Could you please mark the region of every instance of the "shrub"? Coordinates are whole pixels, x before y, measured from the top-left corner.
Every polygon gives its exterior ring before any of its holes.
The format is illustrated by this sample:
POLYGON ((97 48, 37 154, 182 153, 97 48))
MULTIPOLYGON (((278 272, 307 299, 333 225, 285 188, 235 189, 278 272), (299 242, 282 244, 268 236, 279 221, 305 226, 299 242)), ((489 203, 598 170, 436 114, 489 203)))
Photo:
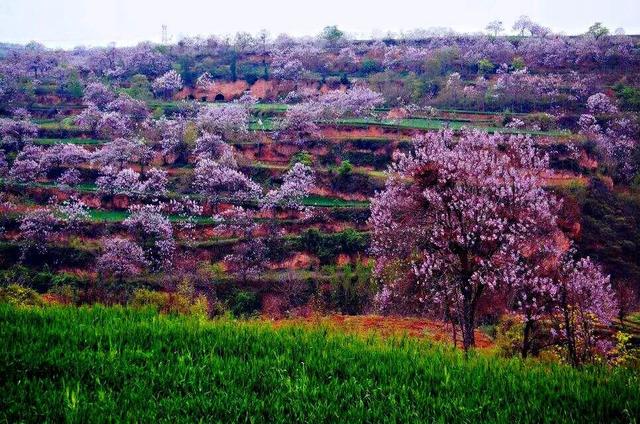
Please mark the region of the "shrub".
POLYGON ((138 289, 134 291, 130 304, 133 307, 138 308, 151 307, 157 311, 161 311, 165 310, 169 297, 168 293, 161 292, 145 289, 138 289))
POLYGON ((41 297, 35 290, 16 284, 10 284, 10 285, 0 288, 0 302, 8 303, 15 306, 40 306, 44 304, 41 297))
POLYGON ((260 303, 257 295, 253 292, 241 290, 236 290, 228 301, 229 307, 234 316, 239 317, 247 317, 255 314, 260 309, 260 303))

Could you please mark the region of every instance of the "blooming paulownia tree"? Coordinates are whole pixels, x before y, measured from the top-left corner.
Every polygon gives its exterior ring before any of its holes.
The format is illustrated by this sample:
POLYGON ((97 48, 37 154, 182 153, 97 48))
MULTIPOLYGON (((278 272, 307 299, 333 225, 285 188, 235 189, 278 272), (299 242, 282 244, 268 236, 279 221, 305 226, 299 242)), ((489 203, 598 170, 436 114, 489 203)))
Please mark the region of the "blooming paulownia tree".
POLYGON ((197 191, 208 199, 212 204, 216 205, 225 200, 230 202, 234 201, 255 200, 259 198, 261 194, 260 186, 239 171, 220 164, 209 159, 203 159, 198 162, 195 169, 195 176, 194 185, 197 191))
POLYGON ((152 87, 154 92, 158 95, 166 99, 171 99, 175 93, 179 91, 183 86, 183 82, 181 76, 175 70, 171 70, 159 77, 153 82, 152 87))
POLYGON ((130 240, 117 237, 113 237, 103 241, 102 246, 102 254, 98 259, 96 264, 98 272, 102 275, 110 276, 116 278, 119 282, 136 275, 143 271, 148 264, 142 248, 130 240))
POLYGON ((530 238, 543 228, 555 226, 556 201, 543 190, 540 175, 546 170, 548 159, 536 152, 530 139, 519 137, 506 138, 477 131, 466 131, 457 142, 450 131, 415 138, 412 152, 399 155, 389 170, 385 189, 376 195, 372 202, 370 223, 373 229, 372 252, 377 259, 376 272, 388 290, 387 300, 406 303, 412 310, 424 312, 441 307, 451 308, 462 326, 463 346, 467 349, 474 345, 475 316, 478 303, 485 291, 509 284, 514 277, 511 266, 530 238))
POLYGON ((283 182, 279 188, 271 190, 266 194, 263 200, 263 208, 269 210, 278 207, 287 209, 302 210, 304 197, 306 197, 314 186, 315 178, 313 171, 310 167, 298 162, 283 176, 283 182))

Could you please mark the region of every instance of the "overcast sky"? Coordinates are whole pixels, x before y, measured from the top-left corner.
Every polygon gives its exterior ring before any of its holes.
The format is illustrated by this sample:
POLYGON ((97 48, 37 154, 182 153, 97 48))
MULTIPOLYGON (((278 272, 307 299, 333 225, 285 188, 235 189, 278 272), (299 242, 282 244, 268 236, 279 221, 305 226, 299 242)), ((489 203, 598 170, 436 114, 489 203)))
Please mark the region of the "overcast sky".
POLYGON ((141 41, 160 41, 162 23, 167 25, 169 34, 175 40, 185 36, 223 35, 243 31, 254 33, 266 28, 273 36, 285 32, 295 36, 317 34, 324 26, 334 24, 349 33, 358 36, 369 36, 373 33, 406 31, 417 28, 448 27, 460 32, 481 32, 488 22, 495 19, 502 20, 509 31, 517 17, 524 14, 555 31, 571 34, 582 33, 595 21, 601 21, 612 30, 621 27, 629 34, 640 34, 640 0, 530 0, 526 1, 504 0, 316 0, 182 0, 0 0, 0 41, 19 43, 37 41, 51 47, 64 47, 105 45, 114 42, 118 45, 131 45, 141 41))

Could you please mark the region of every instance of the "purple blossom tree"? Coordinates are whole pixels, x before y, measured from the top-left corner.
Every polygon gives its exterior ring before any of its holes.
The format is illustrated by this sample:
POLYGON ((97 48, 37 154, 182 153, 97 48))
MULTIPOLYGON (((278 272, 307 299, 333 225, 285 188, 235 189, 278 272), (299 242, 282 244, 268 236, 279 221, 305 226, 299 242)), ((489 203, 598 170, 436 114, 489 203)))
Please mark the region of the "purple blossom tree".
POLYGON ((140 190, 143 195, 152 197, 163 196, 167 194, 168 177, 167 172, 161 169, 157 168, 151 168, 146 174, 146 180, 140 184, 140 190))
POLYGON ((224 201, 245 201, 256 200, 260 197, 261 191, 260 187, 246 176, 238 171, 208 159, 203 159, 198 162, 195 169, 195 173, 194 186, 198 192, 207 198, 212 204, 217 205, 224 201))
POLYGON ((64 188, 69 188, 78 185, 82 180, 81 174, 76 168, 71 168, 66 170, 56 179, 56 183, 64 188))
POLYGON ((5 147, 17 151, 21 149, 24 145, 26 143, 30 141, 38 135, 38 127, 30 121, 30 117, 23 114, 18 114, 18 119, 0 118, 0 140, 5 147))
POLYGON ((115 100, 116 98, 115 94, 105 85, 99 82, 91 82, 85 87, 84 91, 83 102, 87 105, 95 105, 99 109, 104 110, 108 104, 115 100))
POLYGON ((263 209, 270 210, 274 209, 278 207, 287 209, 300 210, 304 210, 303 201, 315 184, 315 177, 312 169, 304 164, 297 162, 283 177, 283 184, 277 189, 270 190, 265 196, 262 203, 263 209))
POLYGON ((25 259, 28 253, 33 250, 41 254, 46 251, 50 242, 57 236, 59 228, 59 221, 52 212, 52 211, 46 208, 40 208, 27 212, 23 217, 20 224, 20 238, 23 242, 22 251, 22 258, 25 259))
POLYGON ((162 205, 144 205, 130 208, 131 215, 122 223, 128 228, 130 233, 139 240, 146 251, 146 257, 153 266, 158 269, 170 266, 176 249, 172 226, 168 218, 162 214, 162 205))
POLYGON ((391 294, 390 298, 405 303, 410 310, 421 312, 450 307, 462 327, 463 345, 466 350, 474 345, 475 316, 478 303, 486 290, 498 290, 513 280, 512 266, 528 240, 545 228, 554 228, 557 203, 543 190, 540 176, 547 167, 548 158, 540 156, 534 148, 532 140, 519 137, 506 138, 477 131, 467 131, 456 143, 450 131, 429 135, 415 139, 412 153, 399 155, 389 170, 385 190, 377 194, 372 202, 370 223, 373 229, 372 252, 377 260, 375 272, 391 294))
POLYGON ((140 274, 149 264, 145 257, 143 249, 132 241, 117 237, 105 239, 102 243, 102 253, 95 263, 100 277, 105 276, 109 276, 115 278, 121 283, 127 278, 140 274))
POLYGON ((174 70, 170 70, 158 78, 153 82, 152 87, 155 94, 165 99, 171 99, 177 92, 181 90, 183 86, 183 82, 181 76, 174 70))
POLYGON ((234 138, 247 136, 248 130, 249 113, 246 107, 238 104, 218 106, 220 105, 207 106, 200 109, 196 118, 196 123, 201 131, 220 136, 226 140, 230 140, 234 138))
POLYGON ((85 203, 75 196, 74 195, 57 206, 57 212, 67 229, 71 231, 76 231, 82 223, 88 220, 90 215, 89 210, 85 203))
POLYGON ((609 276, 602 273, 601 269, 588 258, 574 259, 574 252, 570 250, 565 256, 561 266, 555 276, 557 287, 554 300, 555 310, 554 318, 555 326, 555 334, 566 348, 568 361, 575 366, 592 360, 594 354, 604 345, 598 342, 601 338, 601 334, 598 329, 598 325, 609 325, 616 316, 618 310, 614 292, 610 284, 609 276))
POLYGON ((103 169, 104 174, 96 179, 96 183, 97 189, 100 194, 109 195, 123 194, 129 196, 136 196, 141 193, 140 174, 133 170, 128 168, 118 171, 113 168, 107 167, 103 169))
POLYGON ((237 168, 237 164, 234 158, 233 150, 231 146, 223 141, 219 135, 212 134, 205 132, 202 136, 197 139, 196 142, 194 153, 197 156, 198 160, 205 159, 213 160, 230 168, 237 168))
POLYGON ((587 107, 590 113, 595 115, 600 114, 614 114, 618 112, 618 108, 616 106, 609 97, 602 93, 597 93, 587 98, 587 107))

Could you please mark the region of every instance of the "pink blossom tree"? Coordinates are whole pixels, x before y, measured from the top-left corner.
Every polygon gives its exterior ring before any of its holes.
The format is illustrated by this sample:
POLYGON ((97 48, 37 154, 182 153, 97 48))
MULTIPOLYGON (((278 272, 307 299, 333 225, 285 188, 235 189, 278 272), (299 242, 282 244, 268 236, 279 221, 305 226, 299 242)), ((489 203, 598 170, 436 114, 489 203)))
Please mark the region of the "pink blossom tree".
POLYGON ((248 132, 249 113, 247 108, 239 104, 230 104, 221 106, 217 105, 207 106, 200 109, 196 118, 196 123, 201 131, 220 136, 226 140, 246 136, 248 132))
POLYGON ((154 80, 152 87, 155 94, 165 99, 171 99, 178 91, 182 89, 183 83, 181 76, 175 70, 171 70, 154 80))
POLYGON ((555 295, 554 309, 555 334, 566 348, 567 356, 570 363, 575 366, 592 360, 595 353, 606 349, 606 344, 598 327, 600 325, 609 325, 616 316, 618 310, 614 292, 611 286, 609 276, 605 275, 598 266, 588 258, 578 259, 574 258, 574 252, 570 250, 565 256, 555 276, 557 288, 555 295))
POLYGON ((32 249, 39 253, 44 253, 47 249, 49 244, 58 234, 60 224, 59 221, 50 209, 46 208, 40 208, 27 212, 23 217, 20 224, 20 237, 23 242, 22 251, 23 260, 32 249))
POLYGON ((72 231, 76 231, 82 223, 88 220, 90 216, 88 207, 84 202, 75 196, 74 195, 57 206, 57 212, 67 229, 72 231))
POLYGON ((138 239, 145 248, 146 252, 146 256, 150 263, 156 268, 165 268, 171 265, 176 246, 173 234, 173 229, 171 223, 167 217, 162 214, 162 205, 149 205, 137 206, 130 208, 130 215, 123 223, 129 230, 132 235, 138 239))
POLYGON ((128 168, 123 169, 119 171, 116 169, 109 167, 103 168, 103 175, 102 175, 96 179, 96 183, 97 189, 100 194, 109 195, 123 194, 129 196, 138 196, 141 192, 140 174, 133 170, 128 168))
POLYGON ((38 132, 37 126, 31 122, 29 116, 20 115, 18 119, 0 118, 0 142, 7 148, 18 151, 28 142, 37 136, 38 132))
POLYGON ((377 259, 376 274, 391 293, 389 297, 405 303, 414 310, 423 311, 449 305, 462 326, 463 348, 468 349, 475 344, 474 330, 477 305, 484 292, 506 286, 512 279, 511 265, 517 260, 516 253, 522 251, 526 242, 542 228, 554 227, 556 203, 542 188, 541 175, 547 167, 547 158, 539 155, 533 147, 532 140, 519 137, 506 138, 477 131, 466 131, 456 143, 451 132, 447 131, 418 138, 414 141, 413 152, 401 154, 390 168, 385 190, 377 194, 372 202, 370 223, 373 229, 372 252, 377 259))
POLYGON ((315 177, 312 169, 304 164, 297 162, 283 177, 283 182, 279 188, 271 190, 264 196, 262 208, 267 210, 271 210, 277 207, 296 210, 303 210, 303 201, 313 187, 315 182, 315 177))
POLYGON ((105 109, 108 104, 115 100, 116 96, 107 86, 99 82, 91 82, 85 87, 84 91, 83 102, 87 105, 93 104, 99 109, 105 109))
POLYGON ((614 114, 618 112, 617 106, 613 103, 609 97, 602 93, 597 93, 587 98, 587 107, 590 113, 595 114, 614 114))
POLYGON ((129 240, 117 237, 105 239, 102 243, 102 253, 97 260, 96 265, 100 277, 105 276, 115 277, 121 284, 125 278, 129 278, 139 274, 149 265, 145 257, 143 249, 135 243, 129 240))
POLYGON ((225 165, 231 168, 236 168, 237 164, 234 158, 232 147, 223 141, 221 136, 204 132, 202 136, 196 139, 194 153, 199 159, 209 159, 225 165))
POLYGON ((212 204, 216 205, 224 201, 246 201, 257 200, 261 194, 261 190, 259 186, 238 170, 233 169, 208 159, 203 159, 198 162, 194 171, 195 177, 194 182, 194 186, 198 192, 207 198, 212 204))
POLYGON ((140 183, 140 190, 143 195, 148 196, 154 197, 166 195, 168 191, 167 187, 168 183, 168 175, 166 171, 162 169, 158 168, 151 168, 146 174, 146 180, 140 183))

